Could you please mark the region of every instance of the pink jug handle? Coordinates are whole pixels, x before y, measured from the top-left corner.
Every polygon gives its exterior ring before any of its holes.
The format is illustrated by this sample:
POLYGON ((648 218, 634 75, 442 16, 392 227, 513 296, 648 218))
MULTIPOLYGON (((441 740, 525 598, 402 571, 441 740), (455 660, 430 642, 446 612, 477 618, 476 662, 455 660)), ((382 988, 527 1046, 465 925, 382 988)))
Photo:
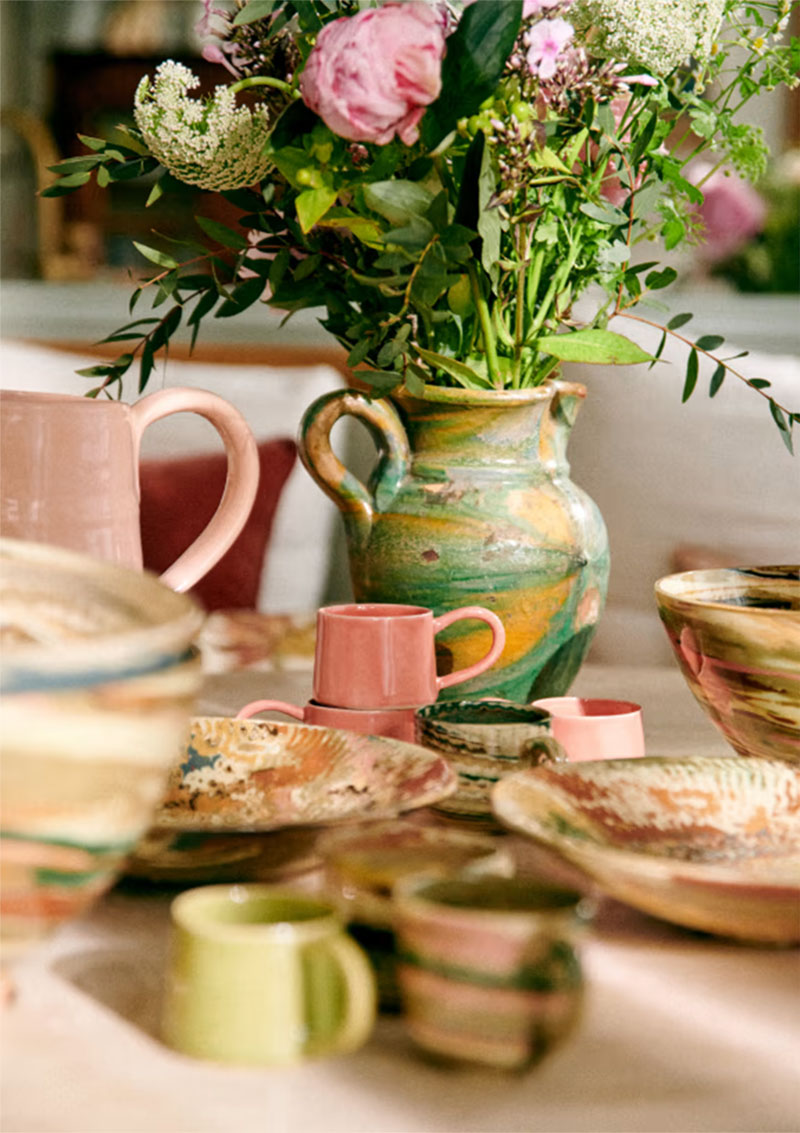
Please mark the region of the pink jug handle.
POLYGON ((235 719, 247 719, 262 711, 273 711, 280 712, 302 721, 305 715, 303 708, 287 703, 275 700, 256 700, 245 705, 236 715, 235 719))
POLYGON ((259 483, 259 459, 255 439, 243 416, 223 398, 205 390, 177 387, 150 394, 131 406, 131 420, 137 458, 144 430, 155 421, 179 412, 193 412, 205 418, 215 427, 223 442, 228 460, 226 481, 221 501, 209 523, 197 538, 161 576, 161 581, 178 592, 186 591, 207 574, 229 549, 243 529, 253 507, 259 483))
POLYGON ((500 618, 492 612, 480 606, 468 606, 449 611, 434 619, 434 635, 460 619, 476 619, 486 622, 492 630, 492 644, 486 655, 479 661, 467 667, 437 678, 437 686, 440 690, 471 679, 487 670, 500 656, 505 646, 505 630, 500 618))

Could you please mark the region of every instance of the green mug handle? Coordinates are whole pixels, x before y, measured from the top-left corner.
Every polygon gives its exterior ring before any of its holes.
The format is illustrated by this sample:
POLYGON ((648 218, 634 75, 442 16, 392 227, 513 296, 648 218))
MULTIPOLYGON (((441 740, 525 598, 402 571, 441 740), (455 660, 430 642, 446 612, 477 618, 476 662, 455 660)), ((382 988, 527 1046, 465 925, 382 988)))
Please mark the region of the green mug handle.
POLYGON ((521 752, 521 759, 525 766, 536 767, 551 763, 563 763, 568 761, 568 756, 562 745, 554 737, 544 736, 527 741, 521 752))
POLYGON ((361 1047, 367 1040, 374 1025, 377 1009, 377 994, 375 978, 370 962, 360 947, 343 932, 313 944, 308 948, 318 948, 331 956, 339 969, 344 981, 344 1017, 331 1033, 315 1041, 313 1034, 305 1052, 309 1055, 351 1052, 361 1047))
POLYGON ((400 416, 388 400, 371 398, 356 390, 344 389, 325 394, 310 405, 303 416, 299 430, 298 447, 300 458, 310 475, 341 511, 348 530, 358 544, 367 542, 372 525, 374 511, 392 499, 410 464, 410 447, 400 416), (367 428, 378 450, 379 457, 368 488, 344 466, 332 450, 329 436, 334 425, 342 416, 352 416, 362 421, 367 428))

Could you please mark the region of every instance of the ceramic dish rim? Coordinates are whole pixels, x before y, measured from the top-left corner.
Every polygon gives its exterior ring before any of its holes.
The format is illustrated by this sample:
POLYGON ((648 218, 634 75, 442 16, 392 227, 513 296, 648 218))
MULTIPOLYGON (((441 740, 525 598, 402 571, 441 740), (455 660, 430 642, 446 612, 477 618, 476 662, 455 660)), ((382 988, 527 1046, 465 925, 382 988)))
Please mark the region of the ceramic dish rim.
MULTIPOLYGON (((557 850, 592 877, 597 873, 592 867, 593 860, 617 865, 628 873, 635 872, 641 877, 684 879, 693 881, 726 882, 740 887, 787 888, 800 894, 800 850, 779 860, 782 867, 762 874, 757 870, 743 872, 742 864, 712 863, 652 855, 645 852, 626 849, 603 842, 583 841, 567 834, 539 830, 535 833, 524 825, 501 813, 495 808, 495 798, 499 799, 502 807, 517 780, 528 781, 536 777, 538 768, 527 768, 509 774, 497 783, 491 792, 493 813, 503 825, 546 846, 557 850)), ((660 762, 690 762, 731 760, 745 757, 720 755, 703 757, 679 757, 670 760, 655 756, 631 759, 592 761, 586 764, 565 764, 572 772, 579 767, 586 768, 598 763, 650 765, 660 762)), ((792 767, 787 761, 776 759, 761 760, 775 766, 792 767)), ((559 773, 557 765, 546 770, 559 773)), ((756 862, 765 859, 751 858, 744 861, 756 862)))
POLYGON ((124 597, 138 610, 147 610, 149 598, 158 597, 165 610, 164 616, 148 625, 112 630, 87 636, 65 638, 56 644, 35 642, 4 646, 0 655, 0 670, 5 691, 12 692, 17 681, 24 682, 27 675, 36 673, 39 689, 46 689, 48 680, 59 682, 72 679, 71 674, 79 668, 92 675, 91 684, 117 678, 120 670, 157 667, 184 653, 190 648, 206 617, 205 611, 188 595, 168 588, 153 572, 137 570, 53 546, 0 537, 0 574, 5 563, 21 568, 32 561, 38 565, 53 565, 55 578, 64 573, 94 582, 103 596, 119 597, 113 590, 113 583, 119 583, 124 597), (142 596, 130 596, 134 586, 142 591, 142 596))
POLYGON ((371 819, 361 811, 354 811, 347 814, 308 820, 283 821, 274 825, 263 823, 239 826, 212 823, 194 824, 177 821, 164 822, 161 817, 164 809, 163 799, 154 813, 150 829, 159 832, 218 834, 263 834, 302 827, 323 829, 360 821, 380 822, 395 820, 402 815, 440 801, 457 792, 458 777, 444 757, 420 745, 391 737, 353 732, 321 725, 314 725, 295 720, 288 721, 245 719, 229 716, 206 715, 190 715, 187 728, 187 737, 191 735, 195 722, 201 720, 227 720, 242 728, 270 728, 282 732, 299 730, 324 733, 371 742, 384 749, 388 746, 395 750, 399 747, 410 749, 425 756, 431 769, 436 765, 443 771, 441 792, 431 799, 427 791, 423 801, 416 797, 406 805, 399 798, 392 809, 371 819))
MULTIPOLYGON (((705 578, 710 585, 712 576, 734 575, 739 572, 758 571, 794 571, 796 576, 789 576, 782 580, 783 584, 796 584, 800 590, 800 564, 774 564, 772 565, 747 565, 727 567, 711 567, 672 573, 656 580, 654 590, 658 602, 666 607, 682 604, 694 610, 725 611, 731 613, 742 611, 751 616, 796 616, 800 620, 800 611, 757 606, 736 606, 720 600, 701 596, 698 592, 689 591, 685 593, 676 592, 672 587, 697 580, 698 584, 705 578)), ((765 578, 765 585, 774 579, 765 578)))

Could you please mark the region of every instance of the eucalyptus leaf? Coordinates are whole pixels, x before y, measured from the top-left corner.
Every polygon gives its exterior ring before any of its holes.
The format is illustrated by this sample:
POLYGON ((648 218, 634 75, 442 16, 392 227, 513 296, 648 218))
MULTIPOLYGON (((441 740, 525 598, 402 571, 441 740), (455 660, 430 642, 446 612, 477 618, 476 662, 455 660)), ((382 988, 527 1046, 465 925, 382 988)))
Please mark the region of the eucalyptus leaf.
POLYGON ((671 267, 667 267, 659 271, 650 272, 645 279, 646 286, 651 290, 655 290, 662 289, 670 285, 677 277, 677 271, 671 267))
POLYGON ((157 265, 169 269, 177 269, 180 265, 174 258, 158 250, 136 241, 131 241, 142 256, 157 265))
POLYGON ((199 227, 212 239, 224 247, 236 250, 243 250, 249 247, 248 241, 244 236, 222 223, 204 216, 196 216, 195 219, 199 227))
POLYGON ((719 335, 705 335, 700 337, 696 340, 695 345, 699 350, 712 351, 716 349, 724 343, 724 337, 719 335))
POLYGON ((721 363, 716 367, 711 379, 709 387, 709 398, 715 397, 724 382, 726 375, 726 367, 721 363))
POLYGON ((689 322, 693 317, 693 315, 689 313, 681 313, 670 319, 667 324, 667 328, 671 330, 676 330, 689 322))
POLYGON ((693 348, 688 357, 686 369, 686 376, 681 399, 684 404, 687 401, 693 392, 696 386, 698 375, 698 352, 693 348))

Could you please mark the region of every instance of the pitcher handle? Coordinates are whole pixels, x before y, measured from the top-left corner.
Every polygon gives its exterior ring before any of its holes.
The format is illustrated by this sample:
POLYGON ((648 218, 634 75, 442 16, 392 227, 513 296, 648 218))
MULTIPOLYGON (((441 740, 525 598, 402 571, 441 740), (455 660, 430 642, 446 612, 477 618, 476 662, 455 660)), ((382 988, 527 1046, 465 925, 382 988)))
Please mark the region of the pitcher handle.
POLYGON ((305 715, 303 708, 285 702, 274 700, 256 700, 245 705, 236 715, 235 719, 247 719, 263 711, 276 711, 302 721, 305 715))
POLYGON ((434 635, 460 619, 476 619, 486 622, 492 630, 492 644, 486 655, 480 660, 472 665, 437 678, 437 685, 440 690, 468 680, 487 670, 500 656, 505 646, 505 630, 500 618, 492 612, 480 606, 468 606, 449 611, 434 619, 434 635))
POLYGON ((345 389, 331 392, 320 397, 308 407, 301 421, 298 445, 300 458, 311 476, 342 512, 347 526, 353 528, 357 537, 364 539, 368 536, 379 497, 385 493, 391 498, 409 466, 411 452, 401 418, 387 399, 374 399, 356 390, 345 389), (353 416, 365 424, 378 450, 379 456, 373 478, 376 488, 374 493, 346 468, 331 449, 330 434, 334 424, 343 416, 353 416))
POLYGON ((244 527, 255 501, 259 480, 259 462, 256 441, 246 421, 239 411, 218 395, 205 390, 178 387, 154 392, 131 406, 131 420, 137 457, 145 429, 155 421, 180 412, 193 412, 207 419, 221 436, 227 456, 227 476, 220 504, 206 527, 197 538, 161 576, 161 581, 178 592, 186 591, 207 574, 229 549, 244 527))

